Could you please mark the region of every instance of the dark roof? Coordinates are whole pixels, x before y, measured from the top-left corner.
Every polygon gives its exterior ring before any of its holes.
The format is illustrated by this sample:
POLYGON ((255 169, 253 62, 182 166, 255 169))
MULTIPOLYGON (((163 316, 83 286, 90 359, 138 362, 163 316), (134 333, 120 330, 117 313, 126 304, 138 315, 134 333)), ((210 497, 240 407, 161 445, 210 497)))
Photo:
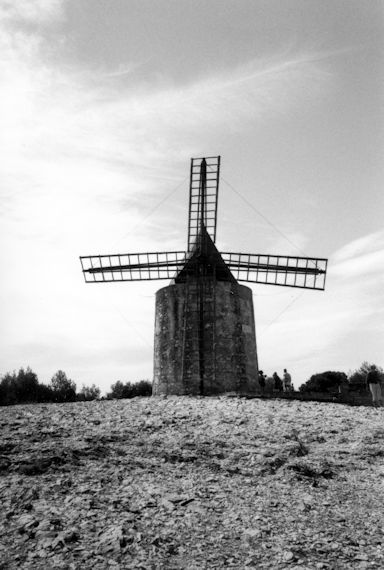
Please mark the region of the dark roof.
POLYGON ((187 276, 198 276, 202 274, 205 276, 215 276, 217 281, 223 281, 236 282, 229 268, 224 261, 215 245, 209 235, 204 225, 201 231, 185 265, 174 278, 174 283, 181 283, 186 281, 187 276))

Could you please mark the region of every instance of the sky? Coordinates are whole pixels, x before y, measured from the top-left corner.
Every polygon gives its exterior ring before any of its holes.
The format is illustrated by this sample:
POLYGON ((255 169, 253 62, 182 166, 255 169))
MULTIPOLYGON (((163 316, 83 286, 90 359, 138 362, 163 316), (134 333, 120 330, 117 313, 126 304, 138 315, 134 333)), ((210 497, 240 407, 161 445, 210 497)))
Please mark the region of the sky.
POLYGON ((314 373, 330 370, 353 371, 365 360, 384 366, 384 183, 383 152, 384 5, 381 0, 141 0, 0 0, 0 265, 0 375, 29 365, 45 383, 61 368, 80 387, 94 383, 106 393, 113 382, 152 379, 155 293, 166 281, 85 285, 78 256, 186 249, 190 158, 221 155, 221 172, 216 245, 223 251, 329 258, 325 292, 252 284, 259 365, 268 374, 290 370, 296 388, 314 373))

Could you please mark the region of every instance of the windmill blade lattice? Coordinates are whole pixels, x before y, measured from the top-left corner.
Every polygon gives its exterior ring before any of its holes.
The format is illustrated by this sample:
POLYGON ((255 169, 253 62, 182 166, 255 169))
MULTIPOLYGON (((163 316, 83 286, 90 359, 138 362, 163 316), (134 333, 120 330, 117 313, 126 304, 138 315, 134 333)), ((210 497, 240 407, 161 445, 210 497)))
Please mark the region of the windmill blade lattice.
POLYGON ((222 257, 237 280, 241 281, 272 285, 320 290, 324 290, 327 265, 327 259, 299 257, 235 253, 221 252, 222 257))
POLYGON ((201 233, 203 223, 214 244, 216 239, 217 210, 220 167, 220 156, 215 157, 197 158, 191 158, 189 202, 188 229, 188 252, 192 251, 201 233))
POLYGON ((152 280, 171 279, 185 265, 186 259, 186 252, 178 251, 180 252, 160 252, 104 255, 86 256, 80 257, 84 278, 87 283, 152 280))

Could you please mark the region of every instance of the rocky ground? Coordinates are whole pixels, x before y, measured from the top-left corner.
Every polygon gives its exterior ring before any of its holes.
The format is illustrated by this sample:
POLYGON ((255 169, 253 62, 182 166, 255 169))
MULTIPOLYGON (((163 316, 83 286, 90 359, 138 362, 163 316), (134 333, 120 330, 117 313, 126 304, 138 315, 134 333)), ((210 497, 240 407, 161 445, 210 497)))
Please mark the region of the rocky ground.
POLYGON ((1 438, 0 443, 0 569, 69 569, 186 569, 191 570, 227 568, 318 569, 384 568, 384 410, 325 403, 234 398, 205 398, 169 397, 67 404, 0 407, 1 438))

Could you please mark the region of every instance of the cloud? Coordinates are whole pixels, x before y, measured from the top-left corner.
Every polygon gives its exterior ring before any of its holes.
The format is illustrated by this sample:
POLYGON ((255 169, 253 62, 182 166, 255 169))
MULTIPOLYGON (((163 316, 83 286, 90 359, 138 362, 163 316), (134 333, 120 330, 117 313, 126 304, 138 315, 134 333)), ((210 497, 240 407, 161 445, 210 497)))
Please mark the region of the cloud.
POLYGON ((51 23, 62 18, 64 13, 65 0, 22 0, 22 2, 18 2, 13 0, 1 0, 0 5, 0 20, 18 24, 25 22, 42 24, 40 23, 51 23))
POLYGON ((333 261, 334 265, 333 272, 344 280, 359 277, 365 281, 373 275, 384 284, 384 231, 379 231, 367 235, 355 240, 343 247, 333 255, 333 261))
MULTIPOLYGON (((157 159, 157 165, 165 155, 181 156, 179 141, 182 136, 184 144, 183 155, 188 154, 188 145, 194 146, 204 130, 214 129, 223 132, 252 127, 251 122, 283 113, 292 108, 298 109, 307 99, 315 102, 329 85, 330 76, 321 60, 310 54, 297 56, 284 55, 281 61, 266 59, 255 60, 243 65, 180 87, 161 82, 153 85, 139 84, 132 72, 138 63, 130 62, 113 70, 82 69, 75 64, 60 66, 60 50, 67 45, 59 40, 53 48, 38 31, 33 32, 19 29, 16 34, 4 25, 2 45, 3 58, 1 63, 4 117, 7 130, 6 146, 9 155, 22 154, 25 160, 81 159, 107 163, 112 170, 124 169, 124 165, 141 165, 157 159), (121 81, 108 81, 108 76, 122 77, 121 81)), ((8 10, 12 17, 53 19, 62 16, 65 2, 26 2, 24 10, 13 9, 8 3, 8 10)))
POLYGON ((334 273, 338 275, 345 280, 357 277, 365 281, 370 275, 377 277, 382 283, 384 278, 384 273, 382 269, 384 266, 384 249, 369 253, 365 253, 346 260, 346 261, 337 263, 334 269, 334 273))
POLYGON ((383 249, 384 245, 384 231, 378 231, 356 239, 339 249, 333 256, 333 260, 337 262, 344 261, 365 253, 383 249))
MULTIPOLYGON (((244 126, 244 121, 265 120, 273 114, 280 114, 309 96, 315 97, 329 79, 320 69, 313 66, 312 62, 298 58, 272 65, 266 61, 254 61, 227 72, 199 80, 190 85, 175 89, 166 87, 149 96, 134 102, 136 118, 141 119, 145 117, 158 120, 153 124, 162 129, 171 121, 174 128, 188 128, 194 131, 214 125, 224 130, 236 130, 244 126), (302 89, 311 84, 312 93, 302 89)), ((127 107, 133 102, 127 100, 127 107)))

